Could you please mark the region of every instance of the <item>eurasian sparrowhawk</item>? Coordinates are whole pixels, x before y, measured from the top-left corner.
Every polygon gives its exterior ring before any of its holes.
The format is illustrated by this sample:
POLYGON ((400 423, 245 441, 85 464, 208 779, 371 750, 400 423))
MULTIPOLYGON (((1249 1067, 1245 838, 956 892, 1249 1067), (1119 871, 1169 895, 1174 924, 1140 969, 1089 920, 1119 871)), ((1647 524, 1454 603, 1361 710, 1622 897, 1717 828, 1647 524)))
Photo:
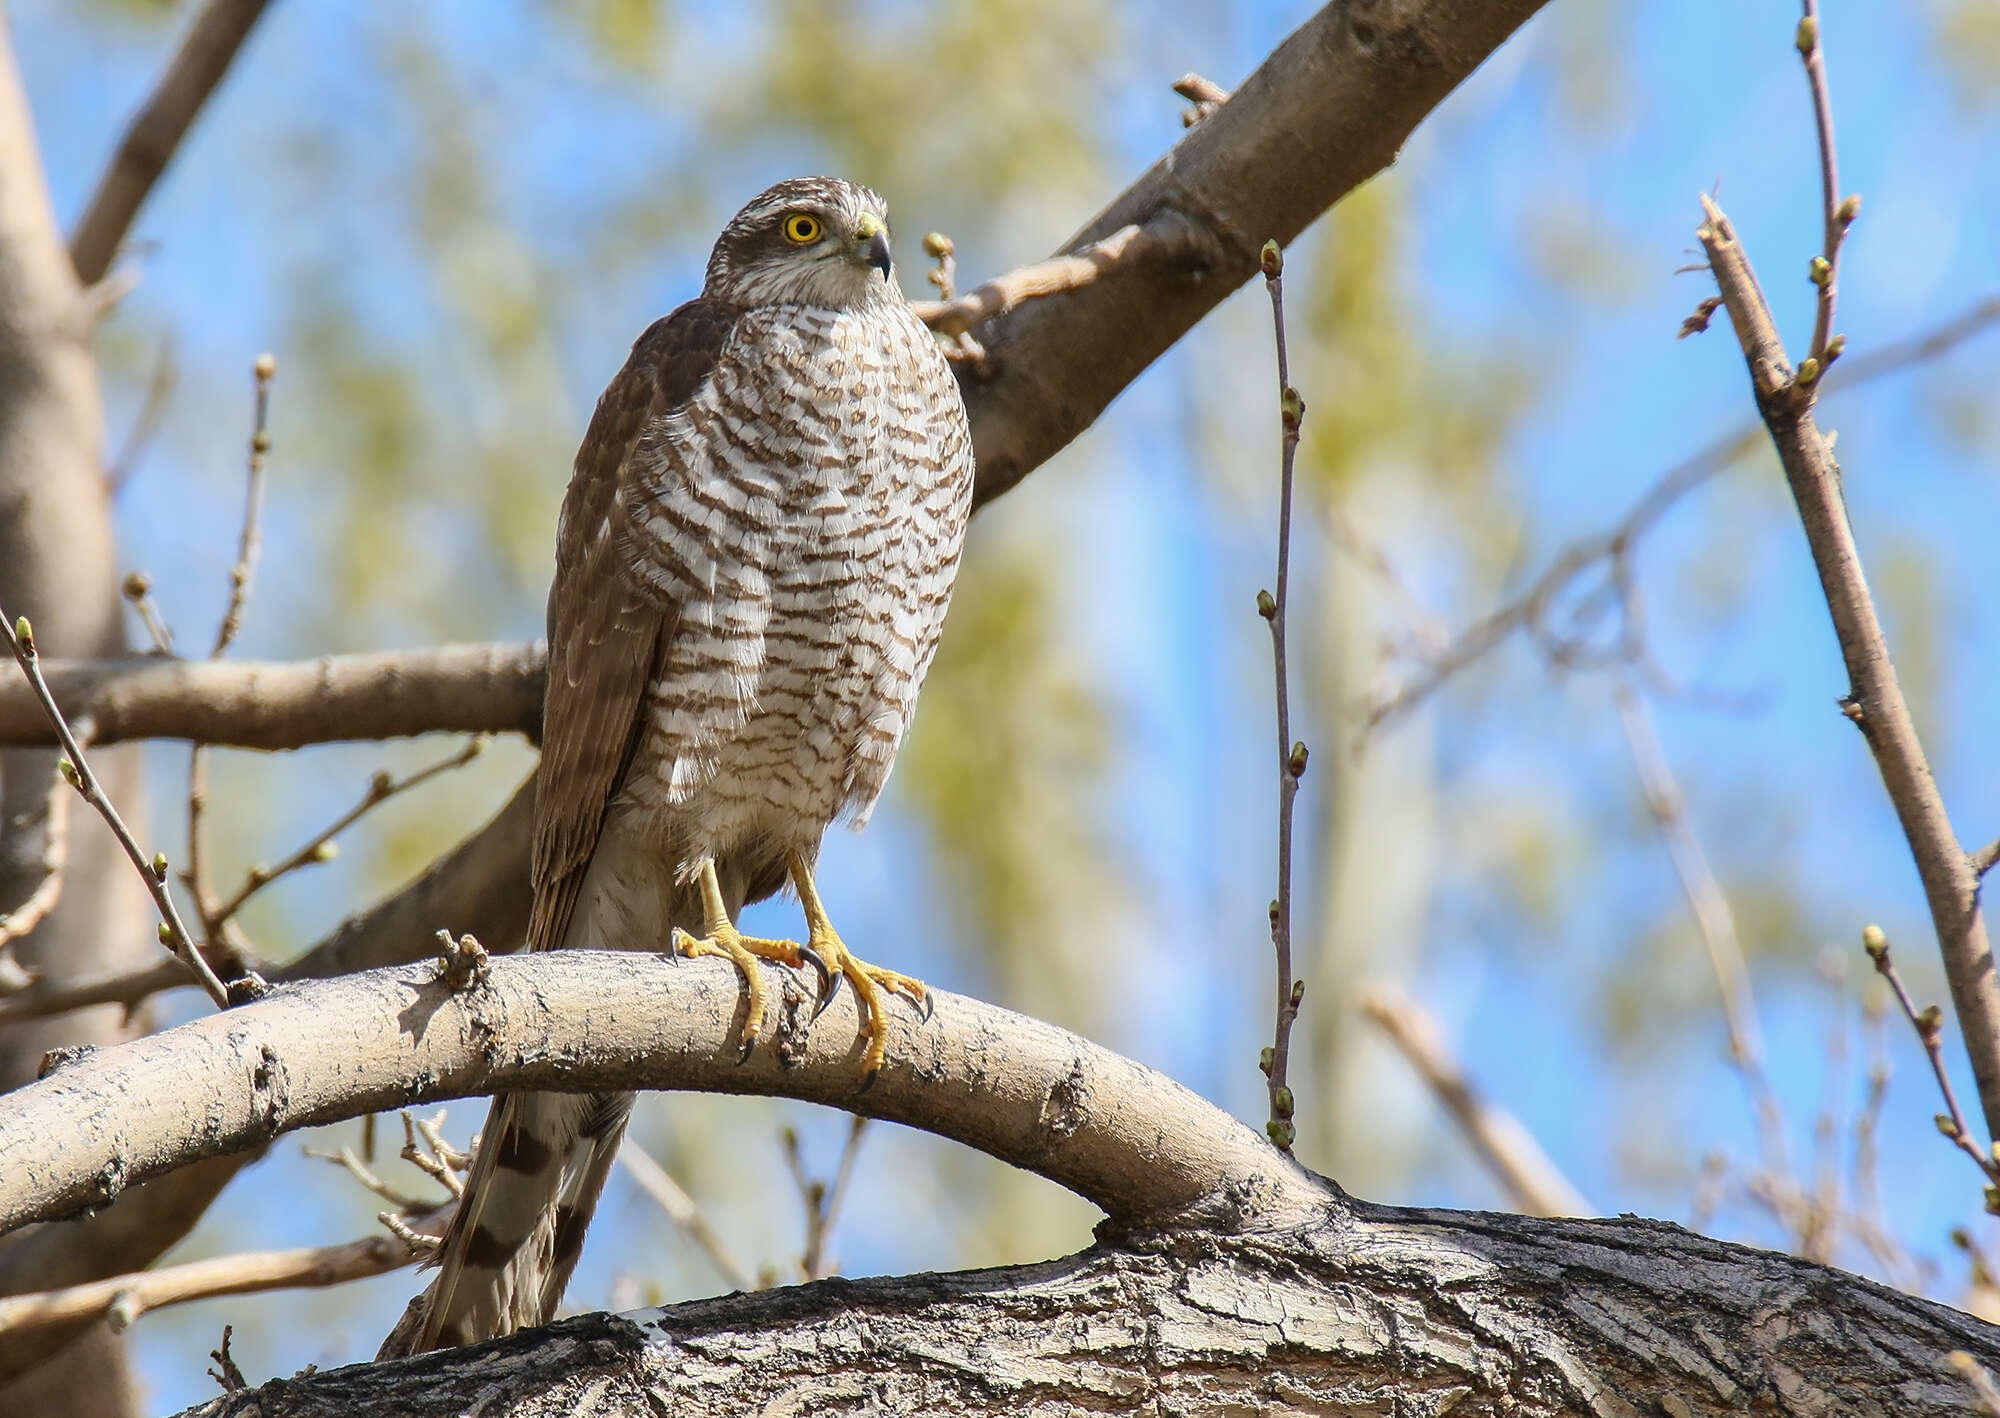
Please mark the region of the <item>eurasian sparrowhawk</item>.
MULTIPOLYGON (((712 251, 702 294, 647 329, 600 400, 576 459, 561 517, 548 619, 549 662, 535 818, 528 948, 678 949, 735 958, 750 983, 744 1047, 755 1044, 765 1017, 756 958, 821 963, 827 987, 850 981, 869 1021, 864 1073, 883 1062, 885 993, 925 998, 920 982, 855 960, 827 920, 812 878, 824 830, 843 814, 865 821, 888 777, 941 631, 970 509, 974 461, 964 405, 940 348, 893 279, 885 205, 874 192, 841 180, 787 180, 756 197, 726 225, 712 251), (778 891, 790 878, 809 927, 806 944, 742 937, 732 923, 742 906, 778 891)), ((440 1276, 383 1347, 385 1355, 464 1343, 548 1321, 558 1305, 633 1102, 632 1096, 526 1093, 495 1098, 458 1212, 439 1251, 440 1276)))

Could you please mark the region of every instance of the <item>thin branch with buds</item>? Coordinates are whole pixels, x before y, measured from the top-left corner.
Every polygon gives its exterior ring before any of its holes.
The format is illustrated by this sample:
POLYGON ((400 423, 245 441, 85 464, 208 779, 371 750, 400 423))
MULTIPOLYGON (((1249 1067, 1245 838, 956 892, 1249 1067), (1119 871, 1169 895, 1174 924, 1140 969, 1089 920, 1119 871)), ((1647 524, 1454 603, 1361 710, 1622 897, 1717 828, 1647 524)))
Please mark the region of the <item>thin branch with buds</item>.
POLYGON ((393 798, 447 772, 469 764, 482 753, 489 739, 478 734, 453 754, 396 779, 384 770, 374 774, 360 801, 275 865, 256 864, 247 872, 244 881, 231 896, 212 908, 208 915, 216 930, 231 921, 257 893, 284 877, 306 867, 331 861, 337 854, 337 838, 367 814, 393 798))
POLYGON ((1076 290, 1091 284, 1116 265, 1141 259, 1164 244, 1144 227, 1130 223, 1102 239, 1069 252, 1005 273, 954 299, 912 302, 916 314, 933 330, 949 338, 969 333, 974 326, 1007 312, 1026 301, 1076 290))
POLYGON ((1305 743, 1291 739, 1286 636, 1295 464, 1305 405, 1290 381, 1282 297, 1283 254, 1276 241, 1266 241, 1260 258, 1272 309, 1281 420, 1281 455, 1275 592, 1259 591, 1257 608, 1269 626, 1273 650, 1279 778, 1277 892, 1269 907, 1270 930, 1276 958, 1276 1001, 1273 1045, 1261 1061, 1268 1080, 1269 1116, 1265 1130, 1279 1149, 1289 1152, 1296 1137, 1295 1100, 1287 1081, 1290 1037, 1304 993, 1304 981, 1294 978, 1291 951, 1293 808, 1308 756, 1305 743))
POLYGON ((1839 353, 1832 331, 1836 303, 1839 260, 1844 237, 1859 213, 1859 196, 1840 197, 1832 109, 1821 37, 1817 0, 1802 0, 1802 17, 1796 31, 1796 44, 1807 73, 1817 127, 1823 195, 1824 252, 1811 263, 1810 274, 1819 291, 1812 339, 1807 352, 1821 372, 1839 353))
POLYGON ((160 937, 163 944, 194 973, 218 1008, 230 1005, 229 994, 196 947, 167 888, 167 858, 159 852, 149 862, 87 763, 79 738, 64 717, 42 675, 31 626, 26 616, 10 623, 0 609, 0 635, 30 683, 65 754, 63 775, 93 809, 103 818, 148 889, 161 916, 160 937))
POLYGON ((1925 1050, 1947 1111, 1936 1116, 1938 1131, 1972 1159, 1987 1180, 1987 1209, 2000 1215, 2000 1160, 1977 1145, 1961 1109, 1946 1066, 1942 1048, 1943 1010, 1933 1003, 1919 1011, 1895 967, 1886 935, 1879 926, 1870 924, 1862 931, 1863 945, 1876 970, 1887 983, 1925 1050))
MULTIPOLYGON (((266 466, 270 445, 268 425, 270 387, 275 374, 275 358, 267 352, 253 363, 254 395, 252 427, 246 458, 245 492, 236 559, 231 566, 229 594, 208 659, 220 661, 239 635, 261 548, 261 525, 266 466)), ((205 940, 210 948, 225 948, 240 960, 251 954, 248 941, 230 927, 235 910, 216 906, 205 869, 204 816, 208 799, 207 748, 198 742, 190 751, 187 802, 188 864, 181 877, 202 919, 205 940)), ((253 878, 233 901, 236 909, 257 888, 253 878)))
POLYGON ((171 656, 175 652, 171 631, 164 621, 152 596, 153 582, 144 571, 132 571, 126 576, 121 588, 121 594, 141 620, 156 653, 162 656, 171 656))
MULTIPOLYGON (((1900 686, 1862 565, 1832 452, 1811 415, 1822 372, 1841 346, 1838 335, 1829 341, 1822 357, 1809 356, 1792 369, 1769 307, 1736 232, 1714 201, 1702 196, 1704 219, 1698 233, 1746 362, 1756 403, 1783 464, 1847 670, 1850 688, 1841 710, 1859 729, 1880 773, 1923 883, 1989 1134, 2000 1133, 2000 986, 1979 898, 1979 876, 1956 834, 1900 686)), ((1820 128, 1822 145, 1832 143, 1830 123, 1820 128)), ((1832 172, 1832 157, 1823 153, 1823 168, 1832 172)))

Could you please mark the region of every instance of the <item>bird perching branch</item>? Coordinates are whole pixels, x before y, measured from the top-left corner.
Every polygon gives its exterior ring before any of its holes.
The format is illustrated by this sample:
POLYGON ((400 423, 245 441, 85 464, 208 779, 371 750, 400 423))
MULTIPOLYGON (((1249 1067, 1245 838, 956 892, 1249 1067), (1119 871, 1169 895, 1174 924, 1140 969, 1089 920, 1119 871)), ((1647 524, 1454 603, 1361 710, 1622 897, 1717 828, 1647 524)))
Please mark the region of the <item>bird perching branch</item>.
MULTIPOLYGON (((1816 568, 1850 682, 1840 709, 1860 729, 1877 765, 1920 874, 1990 1138, 2000 1136, 2000 987, 1979 899, 1979 871, 1954 830, 1903 695, 1862 565, 1831 449, 1812 416, 1820 379, 1844 346, 1844 337, 1832 333, 1793 369, 1752 266, 1729 220, 1706 195, 1698 234, 1748 367, 1756 404, 1779 455, 1816 568)), ((1831 183, 1836 172, 1818 18, 1809 0, 1797 39, 1811 79, 1818 124, 1823 179, 1831 183)), ((1810 273, 1820 289, 1820 315, 1830 323, 1832 260, 1839 252, 1830 238, 1828 255, 1816 258, 1810 273)), ((1829 202, 1828 237, 1841 236, 1859 210, 1858 198, 1829 202)))
POLYGON ((1338 1197, 1240 1123, 1171 1080, 1063 1030, 974 1000, 938 992, 930 1020, 893 1011, 887 1063, 866 1092, 860 1090, 863 1037, 851 990, 812 1019, 813 1000, 786 971, 767 970, 777 1025, 746 1061, 739 1046, 744 990, 730 963, 618 952, 564 951, 491 959, 461 982, 433 961, 282 988, 239 1008, 62 1063, 39 1082, 0 1097, 0 1231, 108 1203, 126 1187, 192 1161, 256 1147, 283 1133, 401 1106, 510 1089, 676 1089, 796 1097, 936 1132, 1057 1182, 1101 1207, 1120 1225, 1185 1225, 1217 1230, 1294 1224, 1338 1197))
POLYGON ((1269 1116, 1265 1129, 1276 1146, 1289 1152, 1296 1138, 1295 1099, 1287 1079, 1291 1032, 1303 997, 1304 981, 1294 978, 1291 947, 1293 832, 1295 797, 1308 759, 1305 743, 1291 739, 1286 636, 1295 463, 1305 404, 1290 381, 1282 295, 1283 253, 1277 241, 1269 240, 1262 249, 1260 260, 1272 309, 1280 422, 1280 467, 1275 590, 1258 592, 1257 607, 1270 630, 1274 666, 1278 777, 1277 892, 1269 906, 1269 927, 1276 960, 1276 994, 1273 1044, 1260 1061, 1268 1080, 1269 1116))

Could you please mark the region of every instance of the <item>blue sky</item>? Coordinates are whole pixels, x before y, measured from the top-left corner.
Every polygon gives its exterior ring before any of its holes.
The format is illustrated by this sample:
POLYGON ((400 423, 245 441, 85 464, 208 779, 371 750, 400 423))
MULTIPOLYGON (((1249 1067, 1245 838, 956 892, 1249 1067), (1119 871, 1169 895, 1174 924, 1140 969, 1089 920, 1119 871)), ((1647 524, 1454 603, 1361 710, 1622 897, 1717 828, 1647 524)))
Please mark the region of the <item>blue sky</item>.
MULTIPOLYGON (((1691 263, 1700 191, 1719 191, 1794 342, 1809 330, 1819 185, 1790 5, 1707 0, 1610 12, 1559 0, 1420 129, 1388 178, 1403 223, 1397 284, 1442 412, 1480 397, 1459 375, 1522 375, 1524 407, 1477 472, 1423 464, 1420 440, 1385 440, 1338 493, 1437 618, 1465 625, 1574 538, 1608 526, 1660 471, 1751 414, 1745 371, 1725 327, 1679 342, 1679 321, 1710 289, 1691 263)), ((1686 1218, 1701 1154, 1750 1155, 1753 1137, 1668 861, 1640 810, 1606 675, 1556 676, 1514 642, 1350 762, 1325 748, 1333 726, 1307 719, 1318 754, 1299 807, 1308 1011, 1366 975, 1402 979, 1440 1014, 1469 1068, 1603 1208, 1686 1218), (1327 837, 1327 794, 1351 793, 1353 844, 1327 837), (1534 905, 1537 852, 1553 859, 1553 905, 1534 905)), ((1267 650, 1250 599, 1268 579, 1275 446, 1263 295, 1244 291, 1134 386, 1080 444, 982 519, 990 547, 1028 536, 1053 544, 1067 606, 1061 652, 1117 712, 1119 750, 1094 812, 1142 888, 1107 896, 1106 946, 1136 958, 1131 1009, 1067 1018, 1257 1122, 1267 976, 1260 926, 1271 872, 1267 650)), ((1888 927, 1921 999, 1942 988, 1917 880, 1864 747, 1833 707, 1845 684, 1825 612, 1773 461, 1764 453, 1672 512, 1637 554, 1653 650, 1675 678, 1747 701, 1733 710, 1668 695, 1652 705, 1696 828, 1733 895, 1782 897, 1785 910, 1744 911, 1773 1078, 1804 1156, 1841 1018, 1851 1043, 1835 1111, 1846 1118, 1861 1077, 1859 926, 1888 927), (1829 946, 1846 959, 1850 1000, 1837 1012, 1811 964, 1829 946)), ((435 378, 502 439, 518 410, 453 366, 449 304, 387 210, 412 120, 350 6, 292 0, 276 8, 141 220, 145 283, 106 341, 172 328, 185 374, 166 436, 118 506, 128 561, 154 569, 176 623, 201 624, 225 582, 250 358, 297 335, 290 282, 311 259, 339 255, 339 297, 384 344, 438 350, 435 378), (319 191, 259 168, 260 140, 319 127, 343 155, 319 191)), ((1854 519, 1946 798, 1971 845, 2000 832, 1994 553, 2000 496, 1980 374, 1991 336, 1951 360, 1827 399, 1854 519)), ((1854 355, 1940 323, 1993 289, 1995 120, 1946 81, 1927 10, 1835 3, 1825 19, 1845 185, 1865 202, 1843 260, 1840 326, 1854 355)), ((494 244, 467 252, 457 279, 506 286, 516 254, 588 252, 622 202, 703 141, 701 84, 644 99, 536 9, 436 1, 407 8, 421 32, 453 35, 455 75, 509 117, 494 244)), ((1312 7, 1133 5, 1086 105, 1100 152, 1096 186, 1060 182, 958 240, 966 276, 1047 250, 1179 133, 1170 80, 1190 68, 1232 85, 1312 7)), ((1350 1017, 1321 1018, 1341 1080, 1305 1073, 1302 1155, 1385 1200, 1488 1207, 1500 1197, 1404 1070, 1350 1017), (1313 1093, 1356 1100, 1341 1120, 1314 1110, 1313 1093)), ((573 432, 633 333, 695 288, 712 205, 823 158, 810 136, 785 130, 739 151, 640 258, 578 280, 535 374, 536 417, 573 432)), ((52 0, 21 0, 12 14, 60 213, 70 221, 168 43, 160 28, 82 20, 52 0)), ((225 1319, 247 1333, 253 1375, 365 1356, 408 1292, 407 1275, 330 1296, 220 1302, 142 1323, 138 1351, 161 1411, 204 1396, 200 1359, 225 1319)), ((268 561, 245 652, 285 656, 422 638, 390 609, 346 619, 315 608, 316 523, 340 469, 290 431, 281 373, 268 561)), ((826 870, 851 938, 910 941, 903 959, 945 986, 989 992, 994 976, 955 942, 952 908, 927 882, 921 825, 892 808, 864 836, 835 835, 826 870)), ((869 1146, 839 1249, 849 1273, 958 1264, 968 1252, 948 1197, 984 1164, 886 1129, 869 1146)), ((1892 1019, 1881 1189, 1896 1231, 1940 1265, 1935 1294, 1962 1297, 1944 1231, 1977 1215, 1976 1175, 1940 1142, 1916 1044, 1892 1019)), ((359 1235, 368 1214, 280 1143, 193 1243, 203 1252, 359 1235)), ((1315 695, 1309 680, 1361 662, 1400 612, 1315 534, 1300 545, 1300 697, 1322 715, 1360 687, 1315 695)), ((845 1125, 800 1109, 708 1100, 677 1105, 728 1152, 687 1162, 749 1250, 772 1228, 717 1167, 775 1164, 774 1120, 797 1119, 826 1167, 845 1125)), ((265 777, 242 830, 291 837, 344 802, 379 751, 335 750, 265 777)), ((1293 365, 1314 411, 1338 408, 1342 349, 1310 327, 1305 291, 1328 253, 1324 224, 1296 249, 1293 365)), ((702 1292, 713 1277, 618 1183, 604 1212, 667 1295, 702 1292)), ((452 633, 495 638, 533 634, 541 592, 526 569, 453 613, 452 633)), ((303 943, 367 887, 361 851, 295 892, 272 927, 303 943)), ((446 558, 407 570, 413 585, 481 575, 481 526, 442 498, 422 511, 446 558)), ((753 11, 691 5, 676 74, 755 43, 753 11)), ((1090 1214, 1045 1197, 1034 1243, 1085 1244, 1090 1214)), ((1714 1229, 1765 1245, 1783 1239, 1757 1207, 1733 1198, 1714 1229)), ((518 753, 449 801, 468 818, 505 791, 518 753)), ((618 1266, 597 1247, 571 1298, 604 1304, 618 1266)), ((539 530, 560 491, 560 452, 517 516, 539 530)), ((934 175, 945 213, 976 211, 974 173, 934 175)), ((135 379, 109 381, 113 443, 138 398, 135 379)), ((942 218, 901 211, 904 263, 915 267, 913 235, 942 218)), ((159 754, 159 791, 170 800, 180 755, 159 754)))

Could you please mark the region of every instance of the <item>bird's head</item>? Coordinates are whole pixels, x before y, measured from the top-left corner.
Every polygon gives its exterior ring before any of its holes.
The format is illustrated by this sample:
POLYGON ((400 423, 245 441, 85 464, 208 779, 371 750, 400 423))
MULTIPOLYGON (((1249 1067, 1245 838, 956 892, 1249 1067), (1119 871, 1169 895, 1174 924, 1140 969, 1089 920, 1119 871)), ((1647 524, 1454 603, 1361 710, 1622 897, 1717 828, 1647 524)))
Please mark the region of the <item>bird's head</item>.
POLYGON ((886 205, 873 190, 838 179, 815 177, 783 181, 755 197, 724 228, 709 259, 704 295, 746 308, 785 303, 847 310, 885 299, 904 299, 893 278, 886 205))

